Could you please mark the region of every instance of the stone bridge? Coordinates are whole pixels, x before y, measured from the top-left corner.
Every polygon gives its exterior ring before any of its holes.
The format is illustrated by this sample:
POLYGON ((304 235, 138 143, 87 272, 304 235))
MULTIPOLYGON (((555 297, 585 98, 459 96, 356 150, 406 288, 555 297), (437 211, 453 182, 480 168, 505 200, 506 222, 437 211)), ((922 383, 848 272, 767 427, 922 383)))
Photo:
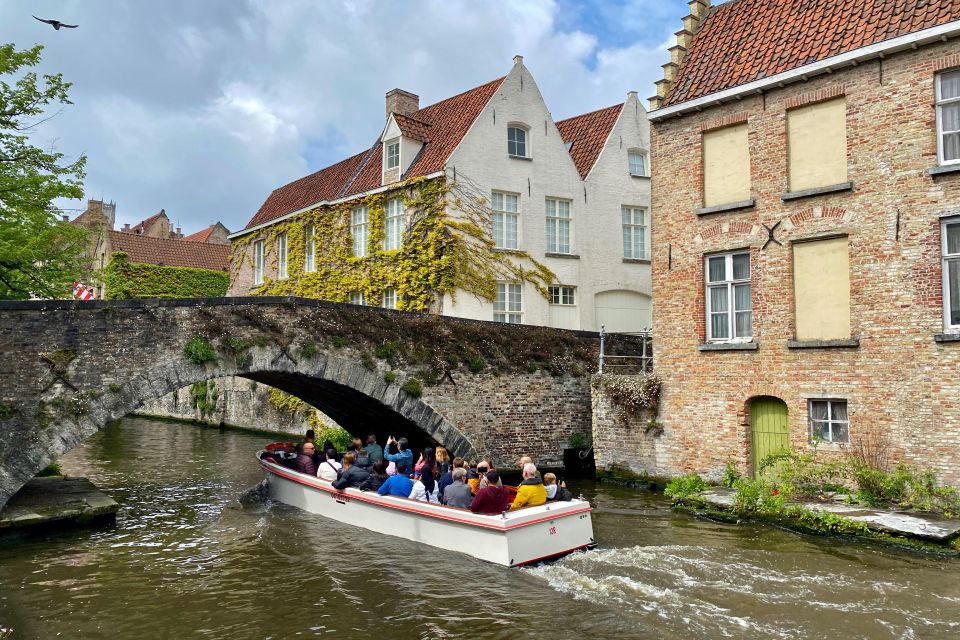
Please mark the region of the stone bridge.
MULTIPOLYGON (((415 443, 441 444, 457 456, 491 455, 497 464, 512 466, 518 453, 529 453, 545 464, 560 463, 564 446, 573 433, 590 433, 590 376, 596 365, 598 335, 539 327, 491 323, 294 298, 256 298, 100 301, 29 301, 0 303, 0 506, 39 470, 110 423, 154 399, 204 380, 236 375, 278 388, 318 408, 354 434, 406 435, 415 443)), ((629 352, 634 346, 624 337, 607 352, 629 352)))

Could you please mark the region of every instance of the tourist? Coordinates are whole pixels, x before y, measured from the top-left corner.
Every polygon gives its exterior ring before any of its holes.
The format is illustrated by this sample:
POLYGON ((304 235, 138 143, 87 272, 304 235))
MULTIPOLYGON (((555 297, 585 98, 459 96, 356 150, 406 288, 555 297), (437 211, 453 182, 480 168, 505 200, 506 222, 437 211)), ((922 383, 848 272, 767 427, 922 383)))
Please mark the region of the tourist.
POLYGON ((305 442, 302 446, 301 450, 296 459, 294 468, 297 472, 311 475, 315 475, 317 470, 314 461, 315 445, 311 442, 305 442))
POLYGON ((313 429, 308 429, 305 434, 302 443, 298 444, 297 449, 297 453, 301 452, 305 444, 308 443, 314 444, 314 448, 316 447, 315 440, 315 433, 313 429))
POLYGON ((519 469, 522 471, 526 464, 533 464, 533 461, 531 457, 527 455, 520 456, 518 463, 519 469))
POLYGON ((436 460, 438 467, 438 473, 441 475, 448 473, 451 469, 451 462, 449 454, 444 447, 437 447, 435 451, 436 460))
POLYGON ((340 454, 337 451, 331 440, 329 438, 324 441, 321 451, 322 454, 330 450, 334 450, 335 460, 339 462, 340 458, 340 454))
MULTIPOLYGON (((443 492, 446 486, 450 485, 453 481, 453 477, 452 474, 455 469, 464 467, 464 460, 460 457, 454 457, 452 467, 453 468, 443 474, 438 482, 440 496, 442 501, 443 492)), ((464 469, 465 475, 466 477, 466 469, 464 469)))
POLYGON ((356 458, 353 453, 348 453, 343 457, 342 468, 338 478, 333 483, 333 487, 339 490, 342 490, 348 487, 359 488, 369 477, 369 472, 356 464, 356 458))
POLYGON ((379 460, 383 460, 383 449, 377 444, 377 440, 375 434, 369 434, 367 437, 367 443, 365 448, 372 464, 376 463, 379 460))
POLYGON ((547 497, 547 502, 556 501, 568 501, 572 500, 572 493, 566 487, 565 481, 558 484, 556 475, 552 473, 547 473, 543 475, 543 482, 547 497))
POLYGON ((408 468, 406 462, 402 461, 396 463, 396 473, 388 478, 378 489, 378 495, 389 495, 406 498, 409 497, 413 489, 414 483, 407 475, 408 468))
POLYGON ((357 451, 358 451, 363 448, 363 444, 362 440, 358 437, 354 437, 351 441, 357 451))
POLYGON ((362 468, 369 473, 372 468, 372 462, 369 457, 367 451, 362 448, 355 452, 356 465, 362 468))
POLYGON ((491 458, 485 456, 478 465, 478 473, 480 477, 479 480, 478 490, 486 487, 486 473, 491 470, 495 470, 491 458))
POLYGON ((466 471, 461 467, 453 470, 453 483, 447 486, 442 493, 442 503, 451 506, 465 509, 470 507, 473 497, 470 487, 466 483, 466 471))
MULTIPOLYGON (((398 452, 398 447, 396 442, 388 442, 384 450, 384 459, 386 460, 386 455, 396 455, 398 452)), ((386 470, 388 475, 392 476, 396 474, 396 463, 389 459, 386 470)))
POLYGON ((423 467, 420 477, 414 484, 408 497, 411 499, 438 504, 439 503, 438 488, 432 468, 428 465, 423 467))
POLYGON ((474 496, 478 492, 480 487, 481 476, 476 464, 472 463, 467 463, 468 467, 467 483, 471 488, 472 493, 474 496))
POLYGON ((414 473, 417 474, 421 473, 424 467, 429 467, 432 471, 435 478, 439 476, 435 452, 434 447, 425 447, 422 453, 414 467, 414 473))
POLYGON ((318 466, 316 475, 320 478, 332 482, 338 478, 338 473, 341 469, 341 464, 336 459, 336 451, 332 448, 328 448, 325 453, 326 459, 318 466))
POLYGON ((507 511, 510 505, 510 496, 506 489, 504 489, 500 480, 498 471, 490 471, 486 474, 487 486, 474 497, 469 507, 472 512, 485 515, 497 515, 507 511))
POLYGON ((378 490, 389 477, 386 471, 387 463, 383 458, 372 464, 372 469, 366 481, 360 487, 361 490, 378 490))
POLYGON ((510 508, 514 510, 529 506, 537 506, 545 504, 546 500, 546 491, 542 481, 539 476, 535 465, 531 462, 524 465, 522 473, 523 480, 518 487, 517 494, 510 508))
POLYGON ((388 439, 388 446, 392 443, 396 445, 397 454, 385 453, 384 458, 397 463, 406 462, 405 466, 409 471, 413 466, 413 455, 406 437, 402 437, 398 440, 391 435, 388 439))

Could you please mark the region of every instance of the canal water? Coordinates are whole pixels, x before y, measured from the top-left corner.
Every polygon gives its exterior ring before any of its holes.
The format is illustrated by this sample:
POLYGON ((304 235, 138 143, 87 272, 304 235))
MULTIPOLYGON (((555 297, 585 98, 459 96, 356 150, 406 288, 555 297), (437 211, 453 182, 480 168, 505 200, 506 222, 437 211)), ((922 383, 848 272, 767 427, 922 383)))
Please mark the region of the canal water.
POLYGON ((0 539, 0 628, 13 628, 13 639, 94 638, 300 638, 333 635, 339 638, 684 638, 960 638, 960 562, 923 557, 835 540, 801 536, 769 527, 715 524, 672 512, 661 496, 590 482, 573 485, 595 504, 594 525, 600 548, 532 569, 507 569, 403 540, 372 534, 274 503, 240 507, 236 496, 262 479, 253 458, 264 436, 128 417, 89 440, 61 461, 67 473, 88 476, 122 505, 115 527, 0 539))

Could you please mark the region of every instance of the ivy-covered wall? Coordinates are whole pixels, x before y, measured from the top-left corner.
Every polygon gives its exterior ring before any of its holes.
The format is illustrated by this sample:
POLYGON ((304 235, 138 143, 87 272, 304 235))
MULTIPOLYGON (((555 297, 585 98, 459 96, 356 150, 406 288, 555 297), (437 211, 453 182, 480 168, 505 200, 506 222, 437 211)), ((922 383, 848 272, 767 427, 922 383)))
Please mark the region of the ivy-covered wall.
POLYGON ((378 307, 385 289, 396 288, 398 309, 427 312, 442 295, 464 291, 492 301, 495 297, 497 280, 525 281, 533 283, 544 296, 555 275, 525 252, 494 250, 490 232, 493 214, 484 196, 442 178, 410 180, 391 190, 332 206, 317 208, 232 241, 232 295, 292 295, 348 303, 351 293, 362 292, 367 303, 378 307), (398 197, 403 198, 406 214, 402 248, 395 250, 384 250, 386 201, 398 197), (352 210, 364 204, 368 212, 368 243, 365 257, 354 257, 350 223, 352 210), (253 287, 253 243, 263 240, 265 252, 264 284, 253 287), (278 237, 287 234, 287 279, 278 279, 278 237), (315 242, 315 271, 305 272, 308 234, 312 229, 315 242))
POLYGON ((221 297, 225 295, 229 286, 229 274, 224 272, 195 268, 164 266, 151 264, 131 263, 126 252, 114 252, 105 268, 101 273, 101 278, 105 286, 105 294, 107 299, 147 298, 163 297, 176 298, 205 297, 221 297))

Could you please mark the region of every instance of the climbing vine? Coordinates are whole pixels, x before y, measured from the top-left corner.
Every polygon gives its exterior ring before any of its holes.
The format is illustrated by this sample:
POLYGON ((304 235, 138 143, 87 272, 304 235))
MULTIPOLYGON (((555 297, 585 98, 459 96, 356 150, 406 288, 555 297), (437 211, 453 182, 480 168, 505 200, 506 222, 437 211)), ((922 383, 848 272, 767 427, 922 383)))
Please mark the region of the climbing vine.
POLYGON ((216 410, 219 397, 219 392, 214 381, 201 381, 193 384, 190 389, 191 405, 197 412, 200 420, 204 420, 216 410))
POLYGON ((495 300, 497 280, 525 281, 533 284, 544 297, 548 296, 548 285, 556 279, 552 272, 525 252, 495 250, 490 234, 493 214, 485 194, 466 179, 453 184, 443 178, 429 179, 418 178, 407 182, 388 192, 373 194, 345 203, 317 208, 271 226, 259 234, 249 234, 233 241, 231 262, 234 278, 242 268, 252 268, 251 243, 263 239, 267 259, 276 273, 278 236, 287 236, 287 271, 291 277, 284 279, 268 278, 251 292, 255 295, 292 295, 347 303, 354 292, 361 292, 368 303, 378 305, 385 290, 396 289, 398 310, 428 311, 444 293, 454 297, 459 289, 487 300, 495 300), (402 247, 396 250, 383 250, 386 202, 398 196, 403 199, 407 216, 402 247), (367 206, 368 240, 366 257, 354 257, 350 225, 352 209, 360 205, 367 206), (315 249, 314 271, 306 273, 307 241, 312 231, 315 249))
POLYGON ((177 267, 149 264, 131 263, 126 252, 114 252, 107 265, 98 275, 105 285, 106 297, 112 299, 167 297, 181 298, 194 297, 221 297, 225 295, 229 286, 229 274, 224 272, 199 268, 177 267))
POLYGON ((271 405, 279 411, 286 413, 294 414, 306 406, 304 401, 297 397, 286 393, 276 388, 271 388, 268 395, 271 405))

